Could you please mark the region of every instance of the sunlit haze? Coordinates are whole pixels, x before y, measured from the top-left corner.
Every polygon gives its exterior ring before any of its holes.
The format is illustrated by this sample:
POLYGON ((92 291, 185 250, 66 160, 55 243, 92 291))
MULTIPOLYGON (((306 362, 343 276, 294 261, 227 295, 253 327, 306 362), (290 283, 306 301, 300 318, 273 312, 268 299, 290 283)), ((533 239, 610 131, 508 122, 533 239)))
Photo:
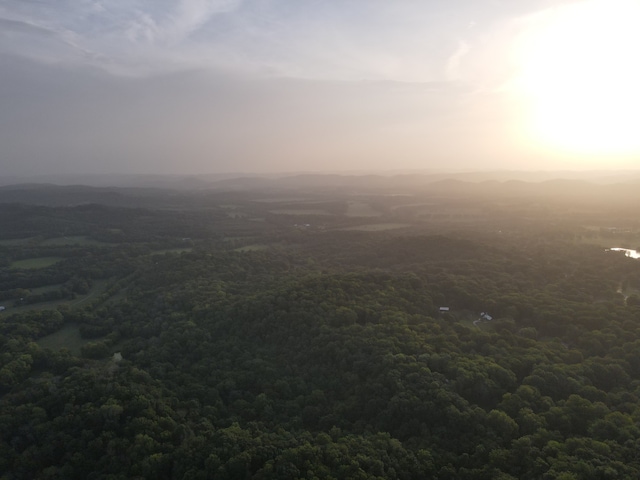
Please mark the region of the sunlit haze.
POLYGON ((177 173, 314 171, 455 170, 634 169, 640 156, 640 63, 636 51, 640 41, 640 3, 634 0, 526 0, 515 2, 494 0, 309 2, 241 0, 122 1, 64 0, 53 3, 4 0, 0 10, 0 175, 34 175, 86 173, 177 173))
POLYGON ((533 140, 551 151, 556 150, 593 157, 611 155, 637 155, 640 151, 640 90, 640 63, 637 57, 637 47, 640 43, 638 24, 640 17, 640 3, 628 0, 577 3, 542 13, 534 20, 536 27, 526 35, 517 54, 521 65, 520 85, 529 109, 527 119, 533 140))

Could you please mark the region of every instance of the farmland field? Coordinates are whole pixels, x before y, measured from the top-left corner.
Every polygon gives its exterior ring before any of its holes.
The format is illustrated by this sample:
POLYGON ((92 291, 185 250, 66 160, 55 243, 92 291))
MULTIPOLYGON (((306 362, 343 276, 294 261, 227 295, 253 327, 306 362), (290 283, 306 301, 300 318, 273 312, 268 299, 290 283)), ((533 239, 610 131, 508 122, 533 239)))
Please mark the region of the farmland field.
POLYGON ((370 224, 348 227, 340 229, 346 231, 365 231, 370 232, 390 230, 408 227, 412 224, 400 223, 377 223, 375 224, 370 224))
POLYGON ((178 254, 192 251, 192 247, 179 247, 175 248, 170 248, 166 249, 156 250, 151 253, 151 255, 162 255, 168 253, 174 253, 178 254))
POLYGON ((50 238, 45 240, 41 242, 41 246, 55 246, 78 245, 98 245, 100 246, 111 245, 111 244, 94 240, 85 236, 65 236, 61 237, 50 238))
POLYGON ((30 237, 28 238, 6 239, 0 240, 0 247, 5 246, 17 246, 26 244, 33 240, 33 239, 34 238, 30 237))
POLYGON ((59 262, 64 259, 61 257, 36 257, 38 258, 33 258, 15 261, 11 263, 10 268, 17 269, 39 269, 48 267, 53 265, 59 262))
POLYGON ((243 252, 258 251, 267 249, 268 247, 267 245, 259 244, 252 244, 254 245, 249 245, 242 247, 241 247, 234 249, 234 251, 241 252, 243 252))
POLYGON ((227 216, 230 218, 236 219, 237 218, 245 218, 249 215, 247 213, 243 212, 239 212, 233 211, 235 212, 227 212, 227 216))
POLYGON ((348 202, 348 207, 346 215, 350 217, 373 217, 382 216, 381 212, 375 210, 369 203, 361 202, 348 202))
POLYGON ((303 203, 307 201, 307 199, 303 197, 279 197, 275 198, 267 198, 255 200, 258 202, 270 204, 279 203, 303 203))
MULTIPOLYGON (((86 295, 80 295, 73 299, 66 298, 17 306, 7 310, 10 313, 22 313, 32 311, 37 311, 51 309, 64 305, 75 307, 85 306, 104 292, 111 281, 103 278, 102 280, 95 280, 91 289, 86 295)), ((44 293, 55 289, 56 285, 48 285, 50 286, 39 287, 31 289, 32 293, 37 294, 44 293)), ((11 306, 14 303, 10 301, 5 304, 11 306)))
POLYGON ((279 209, 275 210, 271 210, 268 212, 274 214, 289 215, 314 215, 329 216, 333 214, 325 210, 319 209, 279 209))
POLYGON ((30 290, 31 294, 41 294, 50 292, 58 290, 62 288, 63 284, 54 284, 50 285, 46 285, 41 287, 30 288, 30 290))

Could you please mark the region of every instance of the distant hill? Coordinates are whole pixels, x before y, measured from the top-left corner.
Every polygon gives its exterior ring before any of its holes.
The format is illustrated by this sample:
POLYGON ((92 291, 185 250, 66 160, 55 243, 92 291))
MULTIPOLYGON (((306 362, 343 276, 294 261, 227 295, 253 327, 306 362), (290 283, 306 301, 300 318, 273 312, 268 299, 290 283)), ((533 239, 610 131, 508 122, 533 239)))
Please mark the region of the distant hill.
MULTIPOLYGON (((213 177, 140 177, 141 185, 109 186, 81 185, 62 185, 47 183, 28 183, 0 186, 0 203, 20 203, 55 206, 73 206, 91 203, 115 206, 136 207, 171 208, 195 207, 211 204, 211 195, 218 196, 249 195, 259 198, 265 195, 302 195, 311 194, 323 196, 340 195, 433 195, 441 197, 515 199, 519 198, 578 199, 591 202, 610 202, 628 205, 640 199, 640 179, 630 175, 624 182, 608 183, 601 180, 605 177, 596 177, 592 179, 559 177, 541 180, 545 175, 533 173, 531 181, 520 178, 507 178, 504 172, 505 179, 489 178, 489 174, 429 175, 396 175, 392 176, 374 175, 302 174, 276 178, 252 176, 225 178, 213 177)), ((526 177, 521 173, 515 177, 526 177)))
POLYGON ((501 182, 515 181, 536 183, 560 180, 579 180, 597 184, 633 183, 640 181, 640 171, 503 171, 432 172, 426 171, 404 172, 311 173, 297 172, 272 174, 228 173, 193 175, 149 175, 145 174, 129 175, 73 175, 14 177, 0 177, 0 185, 33 184, 68 185, 83 185, 97 187, 155 188, 185 190, 195 190, 215 188, 240 189, 299 187, 354 187, 389 188, 425 185, 446 180, 456 180, 464 182, 479 183, 490 181, 501 182))

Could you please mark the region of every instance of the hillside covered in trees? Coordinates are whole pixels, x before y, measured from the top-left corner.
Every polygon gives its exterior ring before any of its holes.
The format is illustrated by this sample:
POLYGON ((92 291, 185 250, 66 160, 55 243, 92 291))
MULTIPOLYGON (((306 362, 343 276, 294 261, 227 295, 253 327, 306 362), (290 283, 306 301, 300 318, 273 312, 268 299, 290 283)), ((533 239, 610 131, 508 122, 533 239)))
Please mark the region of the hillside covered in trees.
POLYGON ((122 479, 135 478, 184 479, 615 479, 640 477, 640 262, 610 247, 636 248, 640 243, 639 226, 631 211, 579 197, 549 199, 544 195, 489 194, 476 186, 471 194, 432 192, 348 194, 334 189, 306 196, 297 191, 205 192, 177 197, 165 192, 121 193, 132 205, 87 203, 73 190, 74 205, 27 201, 30 192, 20 192, 21 203, 5 203, 0 208, 0 391, 0 479, 122 479))

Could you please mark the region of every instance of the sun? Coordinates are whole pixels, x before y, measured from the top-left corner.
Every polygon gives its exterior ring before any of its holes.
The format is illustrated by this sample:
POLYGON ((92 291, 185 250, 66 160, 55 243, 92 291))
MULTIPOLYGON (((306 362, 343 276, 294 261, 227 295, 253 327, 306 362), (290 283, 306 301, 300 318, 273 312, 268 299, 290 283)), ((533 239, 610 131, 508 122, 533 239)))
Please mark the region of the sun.
POLYGON ((594 156, 631 156, 640 154, 640 0, 586 0, 546 11, 530 19, 531 23, 518 45, 516 59, 518 65, 517 88, 523 98, 527 129, 529 140, 539 147, 560 153, 594 156))

